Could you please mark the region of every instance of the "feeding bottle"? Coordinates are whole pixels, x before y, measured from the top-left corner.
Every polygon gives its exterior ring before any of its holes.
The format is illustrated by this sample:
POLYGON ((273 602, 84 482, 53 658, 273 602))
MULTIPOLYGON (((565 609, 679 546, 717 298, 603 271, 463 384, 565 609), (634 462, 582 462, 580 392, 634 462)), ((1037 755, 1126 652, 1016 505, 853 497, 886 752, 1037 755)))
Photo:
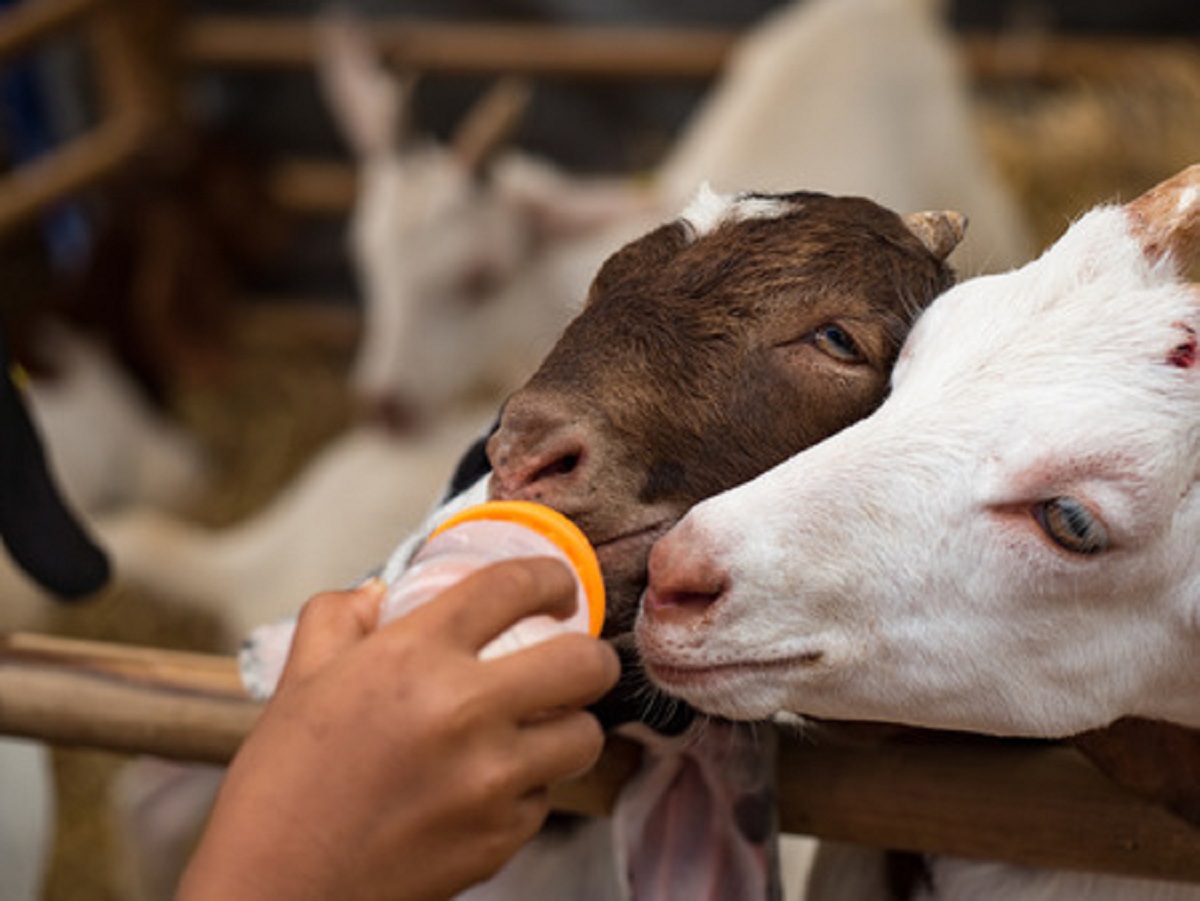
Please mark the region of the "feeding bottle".
POLYGON ((575 577, 577 605, 574 613, 564 621, 545 614, 522 619, 485 646, 478 655, 483 659, 499 656, 557 635, 573 632, 598 636, 604 621, 605 595, 601 572, 594 550, 580 529, 566 517, 545 505, 522 501, 493 501, 470 507, 447 519, 414 556, 409 566, 389 586, 380 610, 380 624, 395 618, 432 599, 474 571, 494 563, 514 558, 553 557, 567 564, 575 577))

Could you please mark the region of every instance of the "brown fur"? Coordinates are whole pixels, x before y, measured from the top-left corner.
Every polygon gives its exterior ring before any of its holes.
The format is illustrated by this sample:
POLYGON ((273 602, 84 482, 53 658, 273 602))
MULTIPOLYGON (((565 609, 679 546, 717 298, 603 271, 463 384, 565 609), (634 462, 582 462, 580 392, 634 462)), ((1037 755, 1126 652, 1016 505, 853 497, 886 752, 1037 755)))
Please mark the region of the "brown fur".
POLYGON ((540 500, 571 516, 599 548, 610 597, 606 635, 617 636, 630 630, 644 583, 650 543, 697 501, 751 478, 867 414, 881 402, 898 349, 916 313, 952 282, 952 272, 892 213, 864 199, 788 194, 793 210, 782 217, 727 222, 694 240, 685 222, 667 224, 614 254, 599 272, 584 309, 525 388, 511 398, 488 451, 494 467, 492 495, 540 500), (828 324, 837 324, 861 350, 862 359, 848 363, 823 352, 813 334, 828 324), (605 542, 640 529, 645 532, 608 551, 605 542))

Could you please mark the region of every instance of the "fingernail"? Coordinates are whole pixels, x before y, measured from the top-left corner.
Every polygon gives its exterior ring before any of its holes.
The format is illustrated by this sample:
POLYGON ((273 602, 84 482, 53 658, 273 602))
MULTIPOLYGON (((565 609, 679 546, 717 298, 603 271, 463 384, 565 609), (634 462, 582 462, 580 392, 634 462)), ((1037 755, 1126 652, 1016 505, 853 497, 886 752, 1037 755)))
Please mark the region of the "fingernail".
POLYGON ((360 583, 358 590, 371 594, 382 594, 388 584, 381 578, 377 576, 372 576, 360 583))

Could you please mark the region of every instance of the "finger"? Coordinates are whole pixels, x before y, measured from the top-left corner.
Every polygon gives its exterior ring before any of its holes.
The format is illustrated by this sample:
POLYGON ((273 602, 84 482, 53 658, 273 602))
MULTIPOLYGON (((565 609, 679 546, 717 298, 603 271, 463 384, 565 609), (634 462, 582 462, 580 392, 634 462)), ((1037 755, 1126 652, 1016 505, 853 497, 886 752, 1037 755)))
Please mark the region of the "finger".
POLYGON ((562 618, 569 616, 575 609, 575 583, 568 568, 561 562, 552 558, 524 558, 497 563, 481 569, 445 591, 431 603, 420 608, 403 619, 423 620, 435 633, 444 635, 455 644, 468 649, 474 654, 517 621, 534 614, 546 614, 562 618))
POLYGON ((528 763, 520 777, 526 781, 524 786, 518 784, 517 789, 533 791, 581 774, 591 769, 599 759, 604 747, 604 733, 595 717, 584 711, 573 710, 556 717, 539 721, 523 728, 518 741, 519 752, 528 763))
POLYGON ((352 590, 321 593, 310 599, 301 610, 288 658, 281 679, 281 684, 305 678, 323 667, 330 661, 358 643, 375 629, 380 601, 386 586, 380 579, 371 579, 352 590))
POLYGON ((523 718, 566 707, 581 707, 599 700, 615 685, 620 675, 620 663, 615 651, 604 641, 581 635, 564 635, 489 661, 485 663, 496 684, 503 687, 502 695, 506 709, 523 718))

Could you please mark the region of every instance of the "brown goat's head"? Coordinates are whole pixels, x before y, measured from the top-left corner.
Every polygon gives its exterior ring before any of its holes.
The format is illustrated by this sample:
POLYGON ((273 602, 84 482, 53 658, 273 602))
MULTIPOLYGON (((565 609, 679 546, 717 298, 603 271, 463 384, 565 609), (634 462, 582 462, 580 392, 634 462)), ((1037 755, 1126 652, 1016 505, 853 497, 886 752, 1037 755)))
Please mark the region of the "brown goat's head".
POLYGON ((529 382, 509 400, 487 449, 493 468, 491 496, 541 501, 573 518, 598 548, 609 596, 609 619, 604 633, 621 647, 633 625, 651 543, 699 500, 738 485, 871 412, 883 400, 891 367, 912 320, 953 278, 943 259, 961 236, 964 221, 956 214, 923 214, 905 219, 867 200, 809 193, 720 197, 704 192, 682 215, 610 256, 593 282, 587 304, 529 382))

